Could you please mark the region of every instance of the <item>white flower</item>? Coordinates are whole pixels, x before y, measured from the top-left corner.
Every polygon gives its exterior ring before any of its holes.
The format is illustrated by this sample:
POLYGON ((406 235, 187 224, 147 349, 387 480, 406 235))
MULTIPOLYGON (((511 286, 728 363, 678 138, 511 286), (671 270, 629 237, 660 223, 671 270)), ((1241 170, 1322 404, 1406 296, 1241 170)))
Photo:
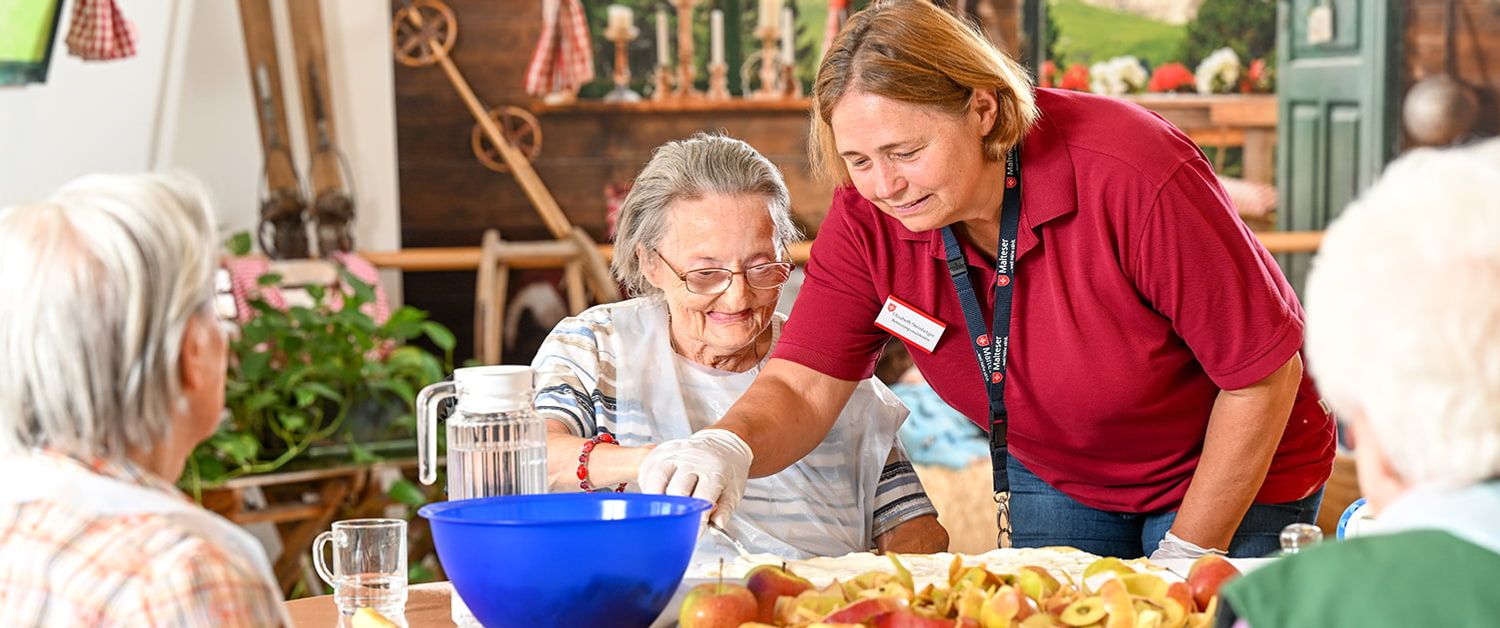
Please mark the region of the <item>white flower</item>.
POLYGON ((1202 94, 1229 92, 1237 85, 1241 69, 1241 63, 1235 52, 1230 47, 1224 47, 1213 52, 1200 63, 1195 72, 1195 81, 1198 92, 1202 94))
POLYGON ((1138 59, 1132 56, 1120 56, 1106 61, 1093 64, 1089 69, 1090 83, 1090 91, 1104 95, 1116 96, 1141 91, 1145 86, 1149 78, 1144 67, 1138 59))

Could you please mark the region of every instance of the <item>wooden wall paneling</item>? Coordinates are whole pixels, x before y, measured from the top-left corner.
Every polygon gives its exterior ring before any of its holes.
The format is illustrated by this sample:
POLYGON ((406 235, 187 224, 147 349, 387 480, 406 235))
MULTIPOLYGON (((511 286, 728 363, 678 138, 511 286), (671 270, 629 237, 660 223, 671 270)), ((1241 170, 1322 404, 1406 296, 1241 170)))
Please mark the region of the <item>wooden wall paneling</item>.
MULTIPOLYGON (((487 107, 513 105, 532 108, 541 121, 546 141, 533 165, 570 220, 599 242, 608 242, 604 190, 606 183, 631 181, 659 144, 701 131, 721 131, 748 141, 782 169, 792 197, 794 212, 810 238, 826 214, 833 190, 813 177, 806 155, 807 112, 796 106, 767 107, 734 100, 725 108, 670 112, 631 111, 584 102, 572 108, 533 106, 524 92, 525 71, 541 27, 540 2, 493 2, 485 0, 445 0, 458 18, 457 40, 451 56, 487 107)), ((498 228, 510 240, 545 239, 551 237, 512 176, 488 170, 473 157, 468 141, 474 121, 438 67, 411 68, 394 63, 402 239, 403 247, 478 246, 485 228, 498 228)), ((474 278, 471 272, 408 273, 404 292, 408 303, 428 310, 457 334, 460 361, 472 347, 474 278)), ((1020 0, 979 0, 976 10, 988 35, 1012 52, 1019 41, 1020 0)), ((530 271, 528 276, 512 278, 516 290, 532 281, 561 279, 560 271, 530 271)), ((524 351, 506 351, 507 362, 526 361, 532 356, 524 351)), ((401 1, 392 1, 392 15, 401 1)))

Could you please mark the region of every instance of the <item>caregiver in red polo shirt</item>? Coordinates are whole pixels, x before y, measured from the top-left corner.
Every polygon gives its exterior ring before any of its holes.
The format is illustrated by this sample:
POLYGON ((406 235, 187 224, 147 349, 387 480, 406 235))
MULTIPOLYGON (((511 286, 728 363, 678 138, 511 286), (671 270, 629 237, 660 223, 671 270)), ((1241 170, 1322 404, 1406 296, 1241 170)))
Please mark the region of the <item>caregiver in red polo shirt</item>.
POLYGON ((1314 520, 1334 455, 1334 426, 1301 368, 1302 308, 1274 261, 1236 216, 1201 151, 1177 130, 1148 111, 1117 100, 1031 87, 1022 70, 973 30, 933 5, 921 0, 880 4, 853 17, 823 60, 813 95, 811 156, 824 173, 844 182, 817 237, 796 306, 772 358, 751 388, 711 429, 658 446, 641 467, 642 488, 716 499, 720 513, 733 509, 747 476, 764 476, 790 465, 820 442, 858 381, 871 375, 883 346, 893 336, 908 344, 917 366, 941 398, 990 432, 1002 524, 1016 546, 1068 545, 1103 555, 1190 558, 1210 551, 1254 557, 1275 551, 1284 525, 1314 520))

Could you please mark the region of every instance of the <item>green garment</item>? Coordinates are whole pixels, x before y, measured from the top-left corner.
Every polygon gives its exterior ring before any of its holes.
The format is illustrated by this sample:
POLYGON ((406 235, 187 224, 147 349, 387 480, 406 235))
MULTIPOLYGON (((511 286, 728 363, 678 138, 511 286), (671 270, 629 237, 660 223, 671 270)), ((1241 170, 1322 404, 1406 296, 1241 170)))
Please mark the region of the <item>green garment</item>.
POLYGON ((1341 626, 1378 627, 1500 627, 1500 555, 1443 531, 1416 530, 1328 543, 1267 565, 1226 585, 1221 594, 1234 613, 1252 628, 1283 628, 1341 626))

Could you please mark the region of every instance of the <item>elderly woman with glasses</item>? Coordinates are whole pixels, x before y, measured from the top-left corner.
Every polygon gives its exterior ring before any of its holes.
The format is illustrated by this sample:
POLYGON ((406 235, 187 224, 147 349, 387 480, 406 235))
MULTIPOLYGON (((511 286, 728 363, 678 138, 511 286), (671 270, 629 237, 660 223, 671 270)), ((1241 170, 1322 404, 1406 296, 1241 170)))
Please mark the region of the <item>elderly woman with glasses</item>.
POLYGON ((276 626, 288 624, 280 594, 263 548, 246 532, 198 506, 173 485, 195 445, 215 432, 223 408, 227 344, 212 307, 218 250, 213 219, 195 185, 162 175, 98 175, 75 181, 45 201, 0 209, 0 348, 0 533, 0 623, 9 626, 276 626))
MULTIPOLYGON (((656 443, 684 438, 716 422, 754 380, 779 336, 784 319, 774 312, 781 289, 793 270, 786 246, 799 236, 790 216, 788 192, 776 167, 743 141, 703 134, 659 147, 637 178, 621 209, 612 271, 635 298, 590 309, 557 325, 535 357, 537 410, 548 420, 548 476, 552 490, 624 490, 636 481, 640 462, 656 443)), ((908 411, 877 379, 862 381, 826 439, 807 457, 777 474, 748 482, 739 510, 714 514, 714 520, 752 551, 791 559, 865 551, 933 552, 946 550, 948 538, 894 434, 908 411)), ((677 487, 685 494, 726 490, 724 477, 677 474, 677 487)), ((718 535, 704 535, 696 559, 737 555, 718 535)))

